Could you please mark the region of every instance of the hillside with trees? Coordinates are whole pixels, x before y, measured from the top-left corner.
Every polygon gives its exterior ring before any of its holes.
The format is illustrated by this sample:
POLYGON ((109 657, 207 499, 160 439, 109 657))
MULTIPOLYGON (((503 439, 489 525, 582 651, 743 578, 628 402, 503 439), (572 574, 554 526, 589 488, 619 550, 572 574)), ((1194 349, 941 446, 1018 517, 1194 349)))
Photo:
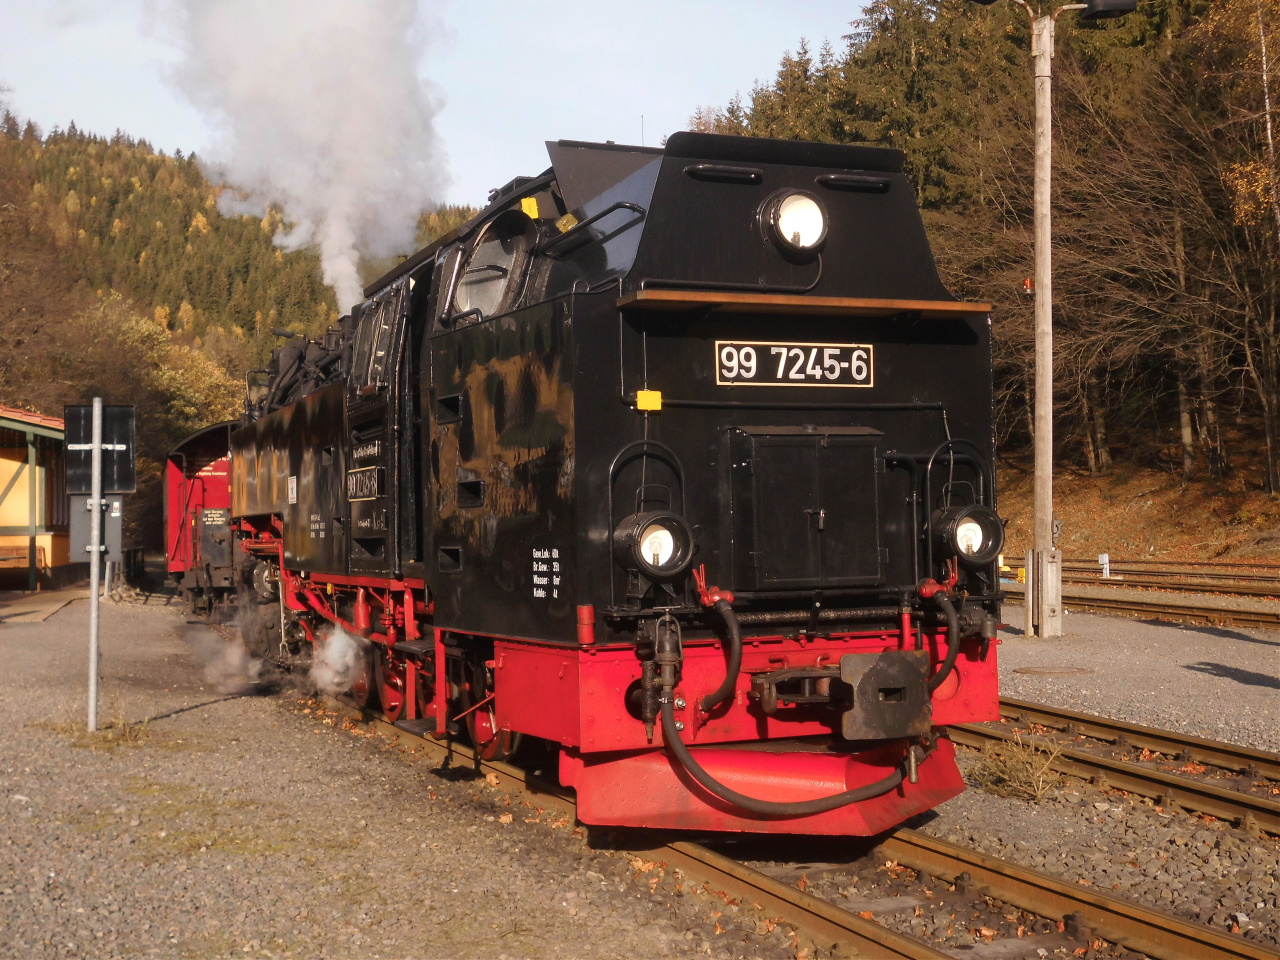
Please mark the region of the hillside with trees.
MULTIPOLYGON (((279 210, 259 216, 223 216, 218 209, 219 188, 205 179, 195 156, 167 155, 121 133, 107 139, 71 127, 44 135, 0 106, 0 404, 60 415, 64 404, 86 402, 95 395, 138 407, 140 494, 130 499, 130 529, 135 542, 158 546, 158 482, 163 455, 179 438, 202 426, 240 415, 246 371, 260 366, 278 341, 276 327, 315 336, 339 317, 332 293, 322 282, 318 259, 312 250, 283 251, 274 241, 285 225, 279 210)), ((424 212, 419 224, 420 244, 450 229, 475 212, 463 206, 424 212)), ((384 264, 369 264, 366 273, 376 275, 384 264)))

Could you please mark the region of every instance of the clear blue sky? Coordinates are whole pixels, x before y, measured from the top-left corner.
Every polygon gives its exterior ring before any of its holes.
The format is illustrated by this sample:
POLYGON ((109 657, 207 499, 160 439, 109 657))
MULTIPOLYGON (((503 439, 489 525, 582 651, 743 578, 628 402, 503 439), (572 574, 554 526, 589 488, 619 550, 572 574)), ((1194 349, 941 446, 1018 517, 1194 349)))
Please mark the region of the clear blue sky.
MULTIPOLYGON (((535 174, 548 166, 543 141, 558 138, 639 143, 643 114, 645 143, 656 146, 662 136, 685 127, 689 115, 699 104, 724 105, 737 91, 746 96, 757 80, 771 80, 781 55, 806 37, 814 51, 827 39, 836 47, 861 8, 860 2, 765 3, 758 0, 652 0, 642 3, 570 0, 463 2, 433 4, 438 27, 420 72, 438 88, 446 104, 437 121, 449 160, 448 201, 481 204, 488 190, 519 174, 535 174)), ((109 135, 118 127, 167 151, 201 152, 211 141, 203 119, 166 81, 166 72, 179 55, 154 27, 154 0, 0 0, 0 82, 15 113, 47 129, 74 121, 82 128, 109 135)))

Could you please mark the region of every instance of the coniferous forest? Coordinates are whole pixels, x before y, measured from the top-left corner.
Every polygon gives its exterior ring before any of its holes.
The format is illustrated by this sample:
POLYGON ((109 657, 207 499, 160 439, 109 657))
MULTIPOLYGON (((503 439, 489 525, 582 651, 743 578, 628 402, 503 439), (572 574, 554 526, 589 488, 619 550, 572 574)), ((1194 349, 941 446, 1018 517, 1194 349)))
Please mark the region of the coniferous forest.
MULTIPOLYGON (((1068 12, 1058 19, 1054 83, 1055 444, 1057 464, 1085 475, 1137 468, 1280 494, 1280 179, 1278 172, 1280 0, 1142 0, 1136 14, 1091 24, 1068 12)), ((0 403, 55 413, 95 395, 138 404, 143 475, 153 485, 164 450, 189 430, 239 413, 245 376, 279 343, 274 328, 318 334, 339 315, 312 250, 284 251, 273 240, 287 225, 276 209, 259 216, 224 216, 195 156, 163 154, 121 132, 107 139, 71 127, 46 133, 0 108, 0 403)), ((1025 470, 1031 441, 1032 303, 1022 286, 1032 272, 1033 97, 1029 17, 1006 0, 985 6, 962 0, 873 0, 838 42, 783 55, 777 74, 727 104, 698 107, 690 119, 692 129, 757 136, 878 144, 902 149, 945 281, 960 297, 994 302, 999 451, 1004 469, 1025 470)), ((466 220, 471 208, 443 207, 420 218, 420 244, 466 220)), ((366 263, 367 280, 391 263, 366 263)))
MULTIPOLYGON (((1053 153, 1056 457, 1060 464, 1099 474, 1120 463, 1199 477, 1243 476, 1276 495, 1280 393, 1280 195, 1275 141, 1280 135, 1275 69, 1280 60, 1280 4, 1273 0, 1145 0, 1125 19, 1088 23, 1067 12, 1057 20, 1053 153)), ((982 6, 963 0, 873 0, 838 47, 801 48, 783 59, 776 77, 726 105, 699 108, 690 121, 695 129, 761 136, 872 143, 903 149, 944 278, 960 297, 993 301, 997 359, 998 444, 1005 464, 1016 463, 1031 444, 1032 304, 1022 285, 1033 273, 1032 194, 1034 112, 1029 17, 1011 1, 982 6)))

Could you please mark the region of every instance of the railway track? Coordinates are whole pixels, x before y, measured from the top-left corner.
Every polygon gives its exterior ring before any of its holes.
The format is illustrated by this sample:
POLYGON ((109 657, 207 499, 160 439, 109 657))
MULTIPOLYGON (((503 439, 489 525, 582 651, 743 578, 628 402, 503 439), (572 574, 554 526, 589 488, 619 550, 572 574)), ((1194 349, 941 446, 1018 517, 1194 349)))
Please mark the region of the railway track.
MULTIPOLYGON (((985 896, 1055 921, 1065 921, 1088 946, 1093 936, 1160 959, 1191 958, 1198 960, 1275 960, 1280 954, 1240 937, 1010 863, 904 828, 881 839, 874 853, 981 897, 985 896)), ((707 847, 690 841, 655 838, 654 845, 630 851, 646 858, 663 861, 696 881, 784 917, 800 933, 818 943, 838 944, 854 956, 935 960, 957 956, 954 950, 899 933, 874 920, 874 910, 853 913, 707 847)), ((543 781, 511 763, 479 760, 466 745, 431 740, 335 701, 339 708, 389 737, 411 738, 421 756, 469 767, 501 788, 575 817, 576 807, 572 791, 543 781)), ((1019 941, 1031 953, 1035 942, 1019 941)))
MULTIPOLYGON (((1112 561, 1109 565, 1110 579, 1102 580, 1100 564, 1092 560, 1075 559, 1063 561, 1063 576, 1084 582, 1132 582, 1133 578, 1144 578, 1164 582, 1197 581, 1201 584, 1221 584, 1225 586, 1252 583, 1269 586, 1280 592, 1280 564, 1216 561, 1192 562, 1132 561, 1112 561)), ((1014 571, 1025 570, 1025 562, 1013 561, 1006 565, 1014 571)))
MULTIPOLYGON (((1064 581, 1062 597, 1065 606, 1075 611, 1172 620, 1181 622, 1275 629, 1280 627, 1280 605, 1241 596, 1233 597, 1200 593, 1190 596, 1185 591, 1180 595, 1166 588, 1161 591, 1130 589, 1117 585, 1097 585, 1106 581, 1094 580, 1090 585, 1064 581)), ((1025 593, 1025 585, 1003 580, 1000 587, 1010 602, 1022 603, 1025 593)))
POLYGON ((1280 793, 1250 793, 1248 787, 1261 781, 1267 789, 1280 786, 1280 755, 1015 699, 1001 699, 1001 715, 1012 723, 962 725, 950 728, 953 741, 976 749, 1005 745, 1019 739, 1048 751, 1059 750, 1051 764, 1056 771, 1232 822, 1250 831, 1280 835, 1280 793), (1183 764, 1182 770, 1201 764, 1200 772, 1211 776, 1187 775, 1160 768, 1175 762, 1183 764), (1022 733, 1016 727, 1056 731, 1068 738, 1022 733), (1163 760, 1136 761, 1127 757, 1133 752, 1159 755, 1163 760), (1086 738, 1094 744, 1079 743, 1075 738, 1086 738))
MULTIPOLYGON (((1156 589, 1180 593, 1208 593, 1226 596, 1280 598, 1280 565, 1207 562, 1194 564, 1147 562, 1112 562, 1109 567, 1110 577, 1102 578, 1100 565, 1094 562, 1075 560, 1062 563, 1063 583, 1104 587, 1156 589)), ((1025 576, 1025 563, 1012 563, 1010 569, 1025 576)))

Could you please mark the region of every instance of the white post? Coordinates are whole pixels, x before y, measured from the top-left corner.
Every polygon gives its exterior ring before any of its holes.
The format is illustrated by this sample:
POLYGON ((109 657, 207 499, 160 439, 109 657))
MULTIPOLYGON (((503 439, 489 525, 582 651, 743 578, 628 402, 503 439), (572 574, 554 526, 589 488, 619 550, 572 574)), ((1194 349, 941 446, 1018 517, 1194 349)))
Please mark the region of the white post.
MULTIPOLYGON (((1054 40, 1054 17, 1046 15, 1034 19, 1032 44, 1035 69, 1034 278, 1035 290, 1034 329, 1035 339, 1033 548, 1036 554, 1035 572, 1051 579, 1060 578, 1061 565, 1050 560, 1053 551, 1053 369, 1052 334, 1051 174, 1051 74, 1054 40)), ((1062 631, 1061 604, 1061 584, 1039 580, 1032 605, 1028 607, 1028 624, 1034 624, 1034 635, 1043 638, 1060 636, 1062 631)))
POLYGON ((101 397, 94 397, 92 412, 91 491, 90 506, 90 615, 88 705, 88 732, 97 732, 99 610, 99 588, 101 561, 102 527, 102 426, 103 406, 101 397))

